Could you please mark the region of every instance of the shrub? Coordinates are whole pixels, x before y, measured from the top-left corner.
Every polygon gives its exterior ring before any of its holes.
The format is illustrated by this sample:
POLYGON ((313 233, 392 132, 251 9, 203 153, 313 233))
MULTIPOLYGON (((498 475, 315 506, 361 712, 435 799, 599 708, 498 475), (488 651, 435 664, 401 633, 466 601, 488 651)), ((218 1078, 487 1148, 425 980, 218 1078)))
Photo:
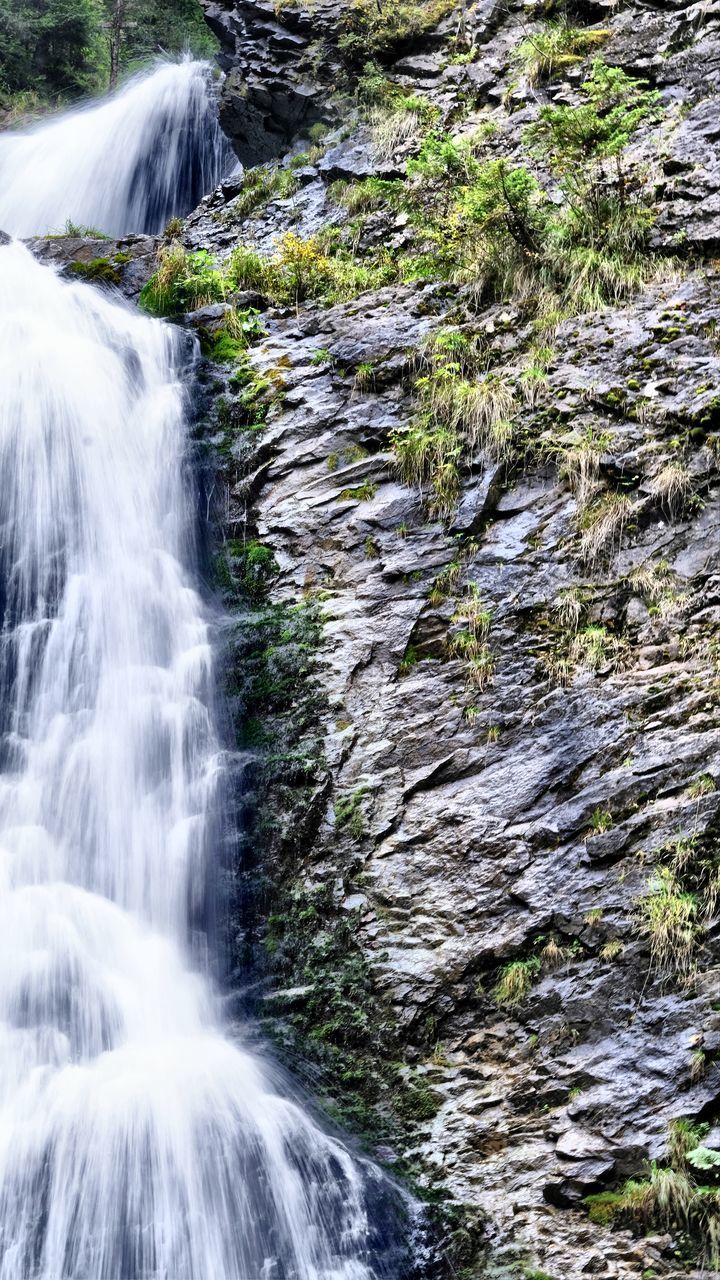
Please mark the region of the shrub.
POLYGON ((175 316, 224 299, 226 291, 226 285, 222 274, 216 267, 210 254, 205 251, 189 252, 176 242, 160 248, 158 255, 158 269, 140 292, 140 305, 151 314, 157 316, 175 316))
POLYGON ((516 50, 515 61, 528 81, 533 85, 552 76, 566 67, 576 65, 589 52, 611 34, 609 29, 576 28, 563 21, 546 24, 544 28, 526 37, 516 50))
MULTIPOLYGON (((590 77, 581 86, 583 101, 580 106, 548 105, 541 108, 538 122, 528 128, 526 136, 557 174, 566 192, 573 200, 582 197, 586 210, 592 212, 602 194, 599 185, 603 163, 612 158, 623 176, 621 156, 642 123, 658 115, 660 96, 657 91, 647 89, 644 82, 630 77, 620 69, 595 60, 590 77), (589 205, 584 202, 589 193, 591 197, 589 205)), ((622 195, 629 195, 625 178, 622 195)))
POLYGON ((356 74, 361 67, 388 60, 399 47, 416 39, 425 32, 433 29, 454 6, 454 0, 398 0, 393 4, 380 4, 375 0, 351 0, 343 9, 338 49, 349 71, 356 74))

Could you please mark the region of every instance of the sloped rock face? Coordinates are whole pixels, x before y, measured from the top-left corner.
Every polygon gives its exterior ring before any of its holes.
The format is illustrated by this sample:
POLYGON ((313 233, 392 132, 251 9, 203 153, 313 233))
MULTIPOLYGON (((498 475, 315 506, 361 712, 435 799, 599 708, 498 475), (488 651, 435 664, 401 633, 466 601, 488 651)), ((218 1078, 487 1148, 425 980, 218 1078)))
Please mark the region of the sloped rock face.
POLYGON ((221 124, 234 142, 240 159, 244 164, 257 164, 281 153, 301 130, 324 117, 328 74, 332 78, 333 68, 326 65, 321 54, 327 33, 335 29, 339 8, 337 0, 324 0, 310 10, 284 9, 265 0, 244 0, 236 6, 201 0, 208 24, 219 39, 223 50, 219 61, 228 74, 222 89, 221 124))
MULTIPOLYGON (((281 605, 316 599, 322 616, 310 682, 315 694, 298 739, 312 762, 302 780, 260 786, 271 878, 291 880, 309 903, 320 889, 330 896, 318 947, 335 912, 372 973, 374 996, 394 1030, 369 1045, 375 1060, 399 1059, 433 1103, 382 1150, 420 1169, 420 1182, 486 1214, 488 1254, 470 1275, 580 1278, 699 1275, 676 1262, 670 1237, 635 1238, 587 1219, 583 1198, 638 1176, 666 1152, 669 1122, 680 1117, 714 1123, 720 1114, 720 970, 714 901, 706 913, 692 985, 652 964, 643 907, 678 841, 695 841, 712 861, 718 857, 719 793, 720 490, 716 434, 720 419, 720 275, 712 257, 716 247, 714 97, 720 67, 717 5, 575 6, 612 27, 603 56, 659 86, 667 112, 636 144, 636 159, 656 172, 656 244, 680 261, 624 304, 561 322, 542 391, 519 409, 527 435, 542 444, 523 462, 471 457, 455 513, 445 523, 431 519, 424 494, 400 481, 392 434, 412 419, 423 343, 445 324, 483 333, 490 362, 512 372, 526 334, 524 317, 507 304, 476 308, 469 321, 462 290, 422 281, 366 292, 350 303, 266 311, 267 335, 248 355, 256 376, 275 389, 262 433, 240 432, 224 465, 222 515, 227 530, 246 530, 273 554, 270 594, 281 605), (622 519, 595 548, 584 539, 579 485, 556 460, 584 439, 597 441, 594 484, 610 483, 628 499, 622 519), (474 684, 454 643, 470 593, 488 608, 492 672, 474 684), (606 638, 591 663, 572 659, 574 637, 593 628, 606 638), (502 1000, 502 978, 513 963, 525 967, 522 999, 502 1000), (683 460, 682 494, 668 487, 680 440, 683 460)), ((449 120, 473 96, 456 129, 469 133, 489 107, 506 152, 537 110, 537 92, 518 84, 507 57, 528 25, 522 8, 482 2, 466 13, 475 60, 452 62, 443 43, 399 52, 389 72, 408 92, 424 92, 449 120)), ((236 217, 242 194, 212 195, 186 224, 185 243, 226 255, 240 238, 267 252, 288 229, 303 237, 351 221, 330 184, 405 172, 406 150, 381 160, 366 122, 330 136, 323 156, 298 166, 296 193, 236 217)), ((303 11, 246 5, 209 11, 213 27, 226 31, 232 95, 249 84, 246 101, 259 104, 274 21, 306 44, 274 32, 273 90, 312 104, 291 119, 270 103, 262 127, 277 143, 324 113, 337 67, 332 53, 310 80, 308 51, 319 31, 330 45, 339 8, 319 7, 312 37, 303 11)), ((312 1056, 313 1013, 296 1020, 320 979, 305 966, 271 1002, 281 1041, 312 1056)), ((411 235, 403 218, 388 208, 369 213, 360 235, 402 253, 411 235)), ((235 136, 263 159, 275 144, 251 140, 246 114, 235 136)), ((314 1081, 323 1099, 342 1098, 341 1084, 322 1077, 322 1058, 314 1081)), ((581 66, 547 94, 569 94, 582 77, 581 66)))

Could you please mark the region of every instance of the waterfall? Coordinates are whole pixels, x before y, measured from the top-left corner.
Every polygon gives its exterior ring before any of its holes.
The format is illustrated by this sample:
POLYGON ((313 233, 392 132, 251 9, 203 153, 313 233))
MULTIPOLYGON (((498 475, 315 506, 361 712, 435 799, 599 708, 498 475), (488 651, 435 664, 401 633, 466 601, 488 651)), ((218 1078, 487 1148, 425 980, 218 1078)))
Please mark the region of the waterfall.
POLYGON ((172 214, 185 215, 217 184, 231 158, 231 150, 219 128, 211 75, 207 64, 188 60, 177 63, 162 63, 150 74, 141 72, 118 93, 103 102, 86 106, 28 131, 0 133, 0 228, 16 236, 29 236, 61 231, 67 222, 117 236, 134 232, 161 233, 172 214))
MULTIPOLYGON (((202 953, 210 831, 218 806, 224 759, 213 720, 213 660, 206 612, 193 580, 192 496, 187 471, 182 374, 189 339, 85 283, 67 283, 17 241, 0 250, 0 1280, 370 1280, 385 1272, 374 1256, 368 1200, 378 1173, 318 1127, 263 1064, 224 1028, 202 953)), ((192 113, 202 75, 191 65, 161 69, 110 102, 0 145, 3 185, 0 218, 13 227, 43 224, 74 197, 73 215, 118 227, 128 219, 144 229, 172 207, 167 156, 152 156, 158 184, 141 192, 141 141, 123 155, 130 117, 138 123, 141 103, 156 104, 158 118, 144 119, 138 137, 155 148, 181 82, 192 113), (52 155, 54 138, 64 161, 34 172, 37 154, 52 155), (117 205, 106 157, 116 164, 117 205)))

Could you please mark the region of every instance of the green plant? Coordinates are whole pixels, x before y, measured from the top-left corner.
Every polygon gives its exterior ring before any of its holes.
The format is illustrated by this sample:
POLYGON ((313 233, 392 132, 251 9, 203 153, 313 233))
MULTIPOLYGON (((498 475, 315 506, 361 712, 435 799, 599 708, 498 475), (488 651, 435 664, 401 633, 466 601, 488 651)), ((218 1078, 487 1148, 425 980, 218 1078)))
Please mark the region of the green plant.
POLYGON ((572 635, 576 635, 586 607, 585 596, 581 588, 575 587, 570 587, 562 590, 554 603, 553 608, 559 626, 563 631, 568 632, 572 635))
POLYGON ((599 954, 601 959, 608 961, 612 961, 618 958, 624 952, 624 944, 618 939, 611 939, 601 947, 599 954))
POLYGON ((100 229, 82 224, 78 224, 69 219, 67 219, 64 225, 64 235, 68 237, 88 239, 108 240, 112 238, 100 229))
POLYGON ((522 1002, 530 992, 534 980, 540 973, 541 963, 538 957, 532 957, 526 960, 513 961, 506 965, 501 972, 494 990, 495 1001, 498 1005, 513 1008, 522 1002))
POLYGON ((604 556, 610 555, 621 548, 624 531, 634 512, 634 504, 627 495, 615 493, 608 493, 583 512, 580 521, 581 535, 578 550, 579 559, 588 565, 593 565, 604 556))
POLYGON ((587 53, 607 39, 611 33, 609 29, 571 27, 565 20, 546 24, 544 28, 527 36, 516 49, 515 60, 530 84, 536 84, 542 80, 547 80, 557 72, 580 62, 587 53))
POLYGON ((587 508, 597 489, 602 457, 610 443, 610 436, 606 433, 597 433, 590 425, 572 446, 564 451, 561 471, 566 476, 577 503, 579 512, 581 516, 587 508))
POLYGON ((355 389, 361 391, 369 389, 374 383, 375 371, 375 365, 371 362, 362 362, 357 367, 355 375, 354 384, 355 389))
POLYGON ((184 225, 183 219, 177 216, 173 216, 167 223, 163 233, 163 238, 168 241, 173 241, 178 239, 182 233, 184 225))
POLYGON ((429 601, 434 606, 438 606, 454 593, 462 576, 463 565, 461 560, 454 560, 435 578, 429 592, 429 601))
POLYGON ((349 72, 357 77, 362 67, 364 74, 359 83, 359 92, 373 100, 383 97, 383 91, 376 85, 369 87, 366 81, 382 79, 377 63, 389 59, 395 50, 404 44, 409 44, 427 31, 432 30, 452 8, 453 0, 400 0, 394 5, 378 5, 375 0, 350 0, 342 12, 338 49, 349 72))
POLYGON ((576 634, 572 641, 569 652, 569 660, 571 667, 595 671, 607 665, 616 665, 622 652, 622 643, 603 626, 591 625, 576 634))
POLYGON ((157 270, 141 291, 139 301, 143 309, 156 316, 175 316, 224 299, 226 291, 226 284, 222 273, 216 266, 210 254, 203 250, 190 253, 178 242, 159 248, 157 270))
POLYGON ((713 793, 716 789, 716 785, 715 781, 711 775, 705 773, 696 778, 688 789, 688 796, 693 799, 698 799, 705 795, 713 793))
POLYGON ((592 835, 598 835, 607 832, 612 826, 613 822, 612 815, 608 810, 604 810, 598 806, 593 812, 590 819, 590 824, 592 835))
POLYGON ((699 903, 696 895, 683 889, 671 867, 659 867, 654 872, 648 887, 648 893, 638 902, 639 927, 650 943, 651 967, 662 979, 674 975, 686 977, 690 974, 701 929, 699 921, 699 903))
POLYGON ((413 668, 420 660, 420 654, 416 647, 408 643, 398 668, 400 676, 405 676, 409 674, 413 668))
POLYGON ((620 183, 619 195, 621 203, 629 199, 632 189, 622 166, 622 155, 641 124, 659 114, 659 92, 645 88, 645 83, 629 76, 618 67, 609 66, 600 60, 595 60, 591 73, 581 86, 583 100, 580 106, 548 105, 541 108, 538 121, 527 130, 527 137, 558 175, 571 207, 596 217, 601 227, 604 214, 603 167, 607 161, 613 160, 620 183))
POLYGON ((444 329, 432 336, 421 354, 421 372, 415 382, 417 414, 410 426, 394 433, 391 440, 402 479, 423 491, 427 486, 431 489, 430 512, 442 518, 449 515, 455 506, 460 486, 460 466, 464 456, 480 448, 497 457, 508 456, 511 448, 512 430, 509 420, 518 407, 513 390, 496 372, 484 372, 477 377, 483 360, 477 346, 456 330, 444 329))
POLYGON ((378 487, 373 483, 367 481, 355 487, 342 490, 338 497, 338 501, 369 501, 374 497, 378 487))

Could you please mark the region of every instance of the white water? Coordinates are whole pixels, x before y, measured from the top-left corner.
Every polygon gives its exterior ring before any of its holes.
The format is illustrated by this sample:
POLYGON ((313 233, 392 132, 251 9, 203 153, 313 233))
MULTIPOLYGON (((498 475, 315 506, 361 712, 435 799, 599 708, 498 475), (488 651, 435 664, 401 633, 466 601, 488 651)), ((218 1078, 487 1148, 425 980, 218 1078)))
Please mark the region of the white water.
MULTIPOLYGON (((365 1181, 374 1176, 279 1092, 263 1066, 223 1032, 210 982, 202 972, 202 935, 209 835, 223 764, 212 716, 212 656, 204 608, 193 584, 188 515, 194 506, 184 478, 183 392, 177 375, 186 339, 84 284, 63 282, 18 243, 0 249, 0 1179, 0 1280, 372 1280, 365 1181)), ((31 222, 64 199, 36 174, 36 213, 25 200, 24 217, 31 222)), ((117 157, 120 144, 106 135, 103 145, 117 157)), ((96 111, 96 128, 107 130, 103 106, 96 111)), ((73 118, 87 130, 92 114, 73 118)), ((16 193, 3 190, 6 209, 16 193)))
POLYGON ((217 184, 230 158, 230 149, 219 128, 208 64, 187 60, 179 63, 161 63, 152 74, 140 73, 112 98, 63 115, 28 131, 0 133, 0 230, 23 237, 62 231, 67 221, 114 235, 161 232, 173 214, 186 214, 217 184))

